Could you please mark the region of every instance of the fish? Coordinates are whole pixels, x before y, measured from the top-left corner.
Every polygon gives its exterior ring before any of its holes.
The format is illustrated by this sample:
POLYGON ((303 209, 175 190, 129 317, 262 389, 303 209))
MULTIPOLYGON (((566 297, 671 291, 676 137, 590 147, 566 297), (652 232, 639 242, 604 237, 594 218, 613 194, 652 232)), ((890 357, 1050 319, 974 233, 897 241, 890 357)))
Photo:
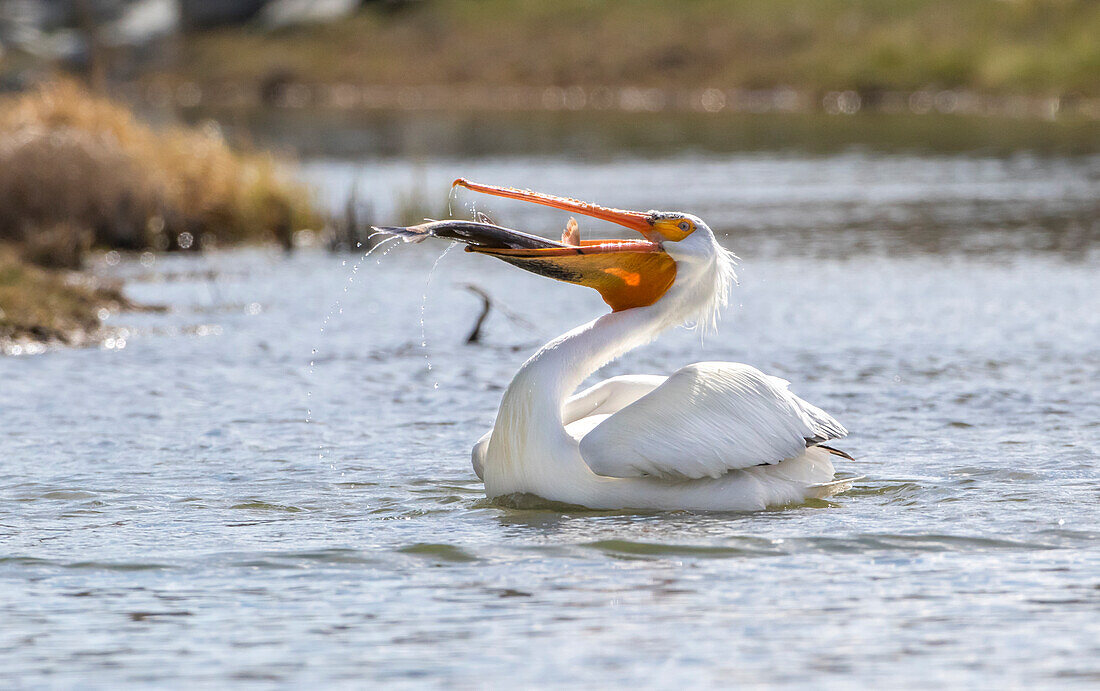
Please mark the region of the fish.
POLYGON ((374 231, 402 237, 407 242, 418 243, 432 237, 460 242, 472 247, 488 249, 566 249, 571 246, 535 235, 487 222, 483 215, 479 221, 471 221, 455 219, 428 221, 424 223, 407 227, 385 226, 371 226, 374 231))

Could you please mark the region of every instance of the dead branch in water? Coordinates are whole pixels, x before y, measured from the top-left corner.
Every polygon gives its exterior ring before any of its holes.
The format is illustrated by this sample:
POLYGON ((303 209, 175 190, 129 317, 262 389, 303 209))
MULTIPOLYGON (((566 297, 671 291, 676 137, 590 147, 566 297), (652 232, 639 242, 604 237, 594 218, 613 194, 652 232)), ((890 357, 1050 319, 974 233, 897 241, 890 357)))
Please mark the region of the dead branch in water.
MULTIPOLYGON (((494 305, 491 296, 483 289, 473 284, 465 283, 460 286, 480 297, 483 303, 483 308, 466 340, 466 344, 473 344, 480 343, 481 331, 483 325, 494 305)), ((500 304, 499 309, 508 319, 526 329, 534 331, 537 327, 528 320, 500 304)))
POLYGON ((484 290, 477 286, 472 284, 463 284, 465 289, 477 295, 481 298, 483 303, 482 310, 477 319, 472 330, 467 337, 465 344, 471 344, 480 343, 481 330, 484 323, 492 308, 492 301, 489 295, 484 290))

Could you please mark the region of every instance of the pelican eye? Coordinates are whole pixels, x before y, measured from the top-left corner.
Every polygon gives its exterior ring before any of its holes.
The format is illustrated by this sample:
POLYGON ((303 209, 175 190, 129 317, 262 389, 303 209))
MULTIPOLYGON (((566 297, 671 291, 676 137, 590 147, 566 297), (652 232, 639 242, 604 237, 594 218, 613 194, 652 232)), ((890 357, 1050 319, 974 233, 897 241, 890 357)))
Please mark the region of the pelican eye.
POLYGON ((689 232, 691 230, 691 226, 690 222, 686 220, 679 221, 678 227, 681 231, 685 232, 689 232))

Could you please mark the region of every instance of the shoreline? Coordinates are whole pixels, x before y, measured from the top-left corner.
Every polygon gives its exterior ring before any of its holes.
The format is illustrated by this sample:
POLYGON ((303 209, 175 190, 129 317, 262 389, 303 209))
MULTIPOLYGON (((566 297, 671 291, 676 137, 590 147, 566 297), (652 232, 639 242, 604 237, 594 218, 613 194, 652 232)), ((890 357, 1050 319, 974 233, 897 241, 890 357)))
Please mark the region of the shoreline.
POLYGON ((148 309, 125 298, 119 284, 82 271, 89 250, 195 252, 207 247, 267 239, 291 248, 294 231, 325 222, 314 210, 313 192, 295 180, 287 166, 268 153, 248 147, 232 148, 212 127, 154 126, 135 117, 131 109, 68 80, 58 80, 0 99, 0 289, 0 352, 20 354, 54 345, 86 345, 119 340, 101 324, 112 311, 148 309))
POLYGON ((177 83, 128 84, 119 86, 120 93, 133 101, 156 108, 201 109, 244 109, 269 108, 289 110, 316 108, 350 112, 388 111, 393 112, 439 111, 519 113, 526 112, 580 112, 742 114, 818 114, 848 116, 863 113, 897 115, 952 115, 1048 121, 1100 121, 1100 97, 1013 95, 986 94, 966 89, 871 90, 800 90, 789 87, 762 89, 718 88, 684 89, 632 86, 497 86, 441 85, 402 86, 343 83, 332 84, 289 81, 272 86, 248 81, 225 81, 209 82, 181 81, 177 83))
POLYGON ((124 347, 129 331, 124 327, 105 326, 104 322, 110 315, 125 312, 164 311, 165 307, 135 303, 123 294, 121 281, 101 278, 85 270, 54 270, 38 267, 17 257, 14 253, 0 253, 0 356, 32 355, 63 347, 87 347, 109 343, 111 347, 124 347))
POLYGON ((336 21, 264 29, 260 24, 188 32, 166 48, 163 62, 128 77, 131 83, 177 92, 183 102, 238 98, 269 105, 328 105, 345 109, 584 110, 738 112, 791 112, 930 111, 1046 118, 1060 114, 1100 119, 1099 43, 1100 7, 1089 0, 1013 3, 995 0, 955 3, 946 1, 809 3, 787 0, 728 3, 711 0, 690 3, 561 1, 556 3, 515 3, 502 0, 460 0, 446 3, 416 3, 395 11, 364 7, 336 21))

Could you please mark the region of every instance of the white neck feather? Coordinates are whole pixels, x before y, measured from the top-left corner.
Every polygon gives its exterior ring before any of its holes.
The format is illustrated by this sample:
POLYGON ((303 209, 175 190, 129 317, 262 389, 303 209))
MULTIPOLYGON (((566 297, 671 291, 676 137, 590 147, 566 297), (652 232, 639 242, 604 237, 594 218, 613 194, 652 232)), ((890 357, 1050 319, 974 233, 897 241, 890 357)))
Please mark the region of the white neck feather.
POLYGON ((522 491, 531 486, 539 486, 537 476, 547 473, 559 475, 567 469, 562 466, 581 461, 576 443, 563 428, 562 407, 565 399, 591 374, 604 365, 631 350, 654 340, 662 331, 683 322, 682 300, 672 299, 671 291, 663 299, 650 306, 606 314, 568 332, 546 344, 522 366, 505 392, 493 430, 485 465, 486 486, 504 487, 503 492, 522 491))
POLYGON ((585 379, 599 368, 632 350, 653 341, 663 331, 677 322, 668 318, 668 305, 657 305, 606 314, 572 330, 548 343, 526 362, 513 381, 523 386, 525 394, 533 394, 560 408, 562 403, 585 379))

